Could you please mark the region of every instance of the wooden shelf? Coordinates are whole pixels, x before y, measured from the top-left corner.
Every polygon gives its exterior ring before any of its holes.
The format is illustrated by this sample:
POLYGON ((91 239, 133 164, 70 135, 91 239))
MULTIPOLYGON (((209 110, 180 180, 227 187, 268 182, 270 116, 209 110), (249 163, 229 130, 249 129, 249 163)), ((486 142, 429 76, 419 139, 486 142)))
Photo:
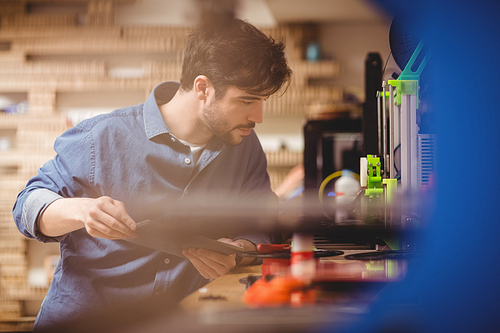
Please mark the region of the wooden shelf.
POLYGON ((0 331, 5 332, 13 332, 17 331, 22 332, 31 332, 33 329, 33 327, 36 317, 31 316, 29 317, 17 317, 12 319, 6 318, 0 318, 0 331))

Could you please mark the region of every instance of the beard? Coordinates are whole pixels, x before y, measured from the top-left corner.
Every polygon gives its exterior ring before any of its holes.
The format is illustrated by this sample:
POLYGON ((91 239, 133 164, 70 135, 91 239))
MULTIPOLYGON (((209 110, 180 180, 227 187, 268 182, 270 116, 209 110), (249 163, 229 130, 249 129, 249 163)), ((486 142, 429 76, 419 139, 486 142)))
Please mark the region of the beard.
POLYGON ((227 145, 234 146, 239 144, 242 142, 243 136, 234 131, 240 128, 245 129, 251 129, 255 127, 255 122, 249 122, 245 124, 241 124, 234 126, 230 124, 228 120, 223 118, 218 102, 213 100, 202 112, 204 124, 209 127, 213 134, 227 145))

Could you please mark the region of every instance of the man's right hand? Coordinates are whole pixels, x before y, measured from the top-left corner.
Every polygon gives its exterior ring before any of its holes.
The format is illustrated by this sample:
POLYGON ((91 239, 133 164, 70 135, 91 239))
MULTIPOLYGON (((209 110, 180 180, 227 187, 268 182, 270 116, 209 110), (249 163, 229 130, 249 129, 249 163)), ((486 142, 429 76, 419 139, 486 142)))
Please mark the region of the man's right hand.
POLYGON ((84 227, 91 236, 109 239, 124 239, 137 237, 136 231, 136 223, 128 214, 123 203, 106 196, 94 199, 90 198, 65 198, 59 199, 51 203, 43 213, 40 219, 40 232, 49 237, 56 237, 84 227))
POLYGON ((133 238, 137 237, 136 231, 136 222, 130 217, 126 211, 125 206, 121 201, 115 200, 106 196, 95 199, 90 199, 82 213, 84 225, 87 231, 91 236, 109 239, 116 239, 133 238))

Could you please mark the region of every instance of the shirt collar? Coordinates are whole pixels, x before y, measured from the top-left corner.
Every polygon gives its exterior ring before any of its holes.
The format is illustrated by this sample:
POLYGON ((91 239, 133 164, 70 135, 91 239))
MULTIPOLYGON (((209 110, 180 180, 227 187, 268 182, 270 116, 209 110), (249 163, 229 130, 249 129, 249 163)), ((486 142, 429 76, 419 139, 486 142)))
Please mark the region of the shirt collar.
POLYGON ((180 84, 177 82, 170 81, 159 84, 155 87, 145 102, 143 108, 145 132, 149 140, 156 136, 170 132, 163 118, 158 105, 164 104, 171 100, 179 88, 180 84))
MULTIPOLYGON (((180 87, 180 82, 168 81, 160 84, 155 87, 145 102, 143 108, 143 114, 145 130, 148 140, 162 134, 170 133, 170 131, 162 116, 161 112, 158 105, 164 104, 170 101, 180 87)), ((205 148, 207 150, 212 150, 217 151, 222 149, 224 145, 221 140, 214 136, 207 144, 205 148)))

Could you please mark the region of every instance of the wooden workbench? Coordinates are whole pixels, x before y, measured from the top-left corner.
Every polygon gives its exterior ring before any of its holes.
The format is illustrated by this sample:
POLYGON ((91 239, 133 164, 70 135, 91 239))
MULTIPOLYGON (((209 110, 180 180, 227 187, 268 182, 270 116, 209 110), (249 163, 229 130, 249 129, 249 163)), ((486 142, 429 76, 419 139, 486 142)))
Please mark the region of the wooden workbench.
MULTIPOLYGON (((327 302, 301 306, 281 306, 252 308, 243 302, 243 295, 246 289, 246 284, 239 281, 250 276, 261 276, 261 265, 239 266, 226 274, 210 282, 204 287, 192 293, 182 300, 177 313, 171 317, 168 323, 162 322, 148 331, 141 330, 146 333, 161 331, 191 333, 240 333, 257 332, 290 333, 301 333, 324 329, 326 327, 333 327, 340 329, 356 323, 368 311, 370 302, 356 302, 355 298, 353 303, 343 294, 339 296, 339 301, 327 302)), ((351 261, 345 259, 345 255, 368 252, 372 250, 343 250, 344 254, 340 256, 321 258, 321 262, 326 261, 351 261)), ((357 292, 353 297, 357 297, 357 292)))
MULTIPOLYGON (((261 264, 237 267, 228 273, 210 282, 204 287, 196 291, 184 298, 175 310, 170 309, 164 316, 159 316, 138 327, 132 327, 123 333, 134 333, 138 331, 145 333, 170 332, 197 333, 241 333, 256 332, 289 333, 301 333, 321 331, 326 328, 340 330, 360 321, 370 310, 371 303, 369 299, 359 299, 363 296, 356 290, 349 298, 350 290, 332 290, 337 296, 329 302, 319 302, 315 304, 305 304, 301 306, 293 306, 289 305, 265 307, 250 307, 243 300, 243 295, 246 289, 246 284, 239 281, 250 276, 261 276, 261 264)), ((350 262, 344 257, 350 254, 370 252, 370 250, 343 250, 345 255, 324 258, 320 261, 335 262, 341 261, 350 262)), ((340 283, 339 287, 349 289, 349 282, 347 285, 340 283)))
POLYGON ((182 309, 189 312, 196 312, 205 309, 209 309, 215 311, 219 311, 238 308, 245 308, 246 306, 243 301, 242 296, 246 288, 246 284, 240 283, 240 279, 248 277, 250 275, 257 276, 261 276, 261 265, 238 266, 228 273, 210 282, 204 287, 199 289, 186 297, 180 304, 182 309))
MULTIPOLYGON (((240 279, 248 277, 250 275, 257 276, 261 276, 261 265, 238 266, 228 273, 212 281, 205 286, 187 296, 180 304, 181 308, 185 311, 192 313, 200 311, 222 311, 240 309, 247 307, 242 298, 246 288, 246 284, 240 282, 240 279)), ((321 258, 321 261, 341 260, 345 260, 345 256, 351 254, 368 252, 371 250, 343 250, 344 254, 339 256, 321 258)))

